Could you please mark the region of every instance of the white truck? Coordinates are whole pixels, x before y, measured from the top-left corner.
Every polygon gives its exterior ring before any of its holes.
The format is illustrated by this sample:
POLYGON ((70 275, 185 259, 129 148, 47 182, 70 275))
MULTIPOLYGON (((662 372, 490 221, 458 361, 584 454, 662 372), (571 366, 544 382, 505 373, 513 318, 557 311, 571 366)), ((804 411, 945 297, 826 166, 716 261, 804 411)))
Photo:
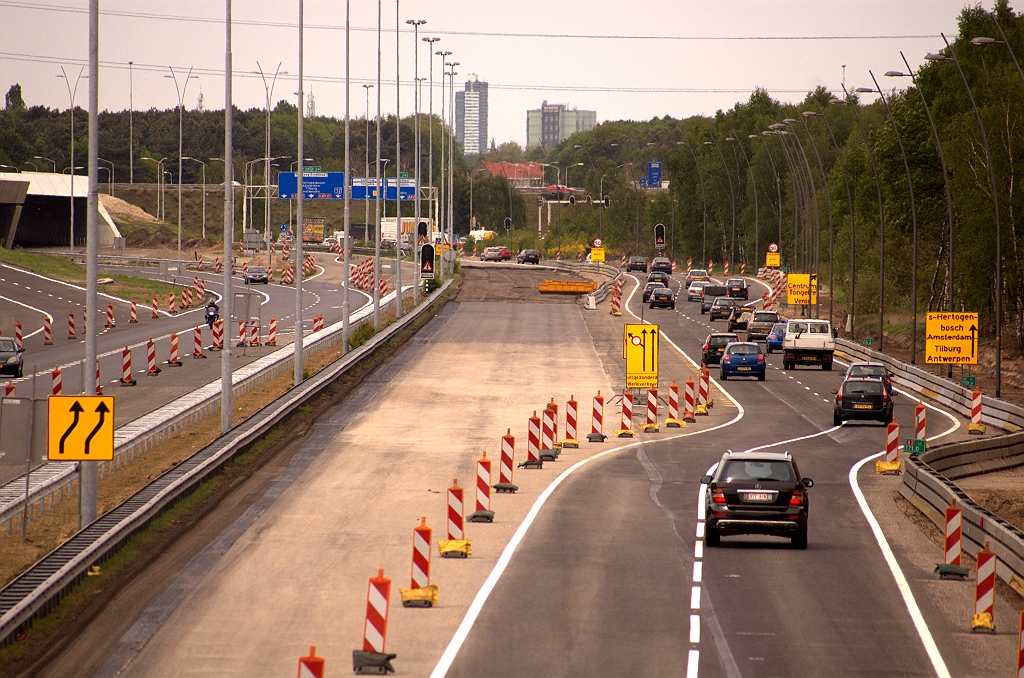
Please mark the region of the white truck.
POLYGON ((793 370, 799 364, 808 364, 821 365, 824 371, 831 371, 835 346, 834 333, 829 321, 817 319, 792 319, 787 322, 786 333, 783 343, 783 361, 785 370, 793 370))

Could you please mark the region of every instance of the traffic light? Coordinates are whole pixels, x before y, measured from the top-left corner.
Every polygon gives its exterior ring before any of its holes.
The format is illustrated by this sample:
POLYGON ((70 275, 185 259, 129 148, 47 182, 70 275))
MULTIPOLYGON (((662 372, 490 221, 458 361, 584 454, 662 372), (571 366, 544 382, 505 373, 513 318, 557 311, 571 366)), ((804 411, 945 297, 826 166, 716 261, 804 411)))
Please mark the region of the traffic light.
POLYGON ((574 195, 570 195, 569 198, 569 203, 571 206, 575 205, 576 201, 576 199, 574 195))
POLYGON ((605 208, 611 207, 610 206, 610 200, 609 196, 605 196, 603 200, 603 204, 605 208))
POLYGON ((665 228, 664 224, 658 223, 655 227, 655 244, 656 248, 661 249, 665 248, 665 228))
POLYGON ((506 217, 504 220, 504 227, 506 231, 510 230, 512 226, 512 221, 511 217, 506 217))

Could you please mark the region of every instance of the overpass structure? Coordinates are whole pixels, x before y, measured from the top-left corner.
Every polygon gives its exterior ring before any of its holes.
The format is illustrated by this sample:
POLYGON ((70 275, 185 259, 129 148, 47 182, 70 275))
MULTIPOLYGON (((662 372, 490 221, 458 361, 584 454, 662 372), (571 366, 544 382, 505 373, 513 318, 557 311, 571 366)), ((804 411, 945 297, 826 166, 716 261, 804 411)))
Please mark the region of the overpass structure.
MULTIPOLYGON (((84 246, 86 238, 86 223, 88 184, 88 177, 38 172, 0 173, 0 246, 10 249, 17 246, 30 247, 84 246)), ((100 204, 99 247, 110 247, 121 234, 104 207, 100 204)))

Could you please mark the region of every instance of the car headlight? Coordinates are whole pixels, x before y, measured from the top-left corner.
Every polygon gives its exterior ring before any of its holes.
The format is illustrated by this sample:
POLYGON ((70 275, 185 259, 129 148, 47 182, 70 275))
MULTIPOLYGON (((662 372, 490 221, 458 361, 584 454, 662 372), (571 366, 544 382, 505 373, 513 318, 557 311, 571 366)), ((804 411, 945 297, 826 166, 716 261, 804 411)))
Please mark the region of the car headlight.
POLYGON ((19 356, 18 355, 14 355, 7 359, 7 364, 17 364, 19 360, 19 356))

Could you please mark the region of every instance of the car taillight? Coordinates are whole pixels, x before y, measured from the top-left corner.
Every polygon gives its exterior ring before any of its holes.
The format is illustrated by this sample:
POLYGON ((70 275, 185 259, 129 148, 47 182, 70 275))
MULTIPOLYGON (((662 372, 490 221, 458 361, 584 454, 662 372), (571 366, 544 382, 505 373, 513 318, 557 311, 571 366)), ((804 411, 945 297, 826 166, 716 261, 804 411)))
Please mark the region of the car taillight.
POLYGON ((727 503, 722 489, 715 489, 712 494, 712 499, 713 503, 723 504, 727 503))
POLYGON ((885 377, 883 378, 883 382, 887 387, 890 386, 891 386, 891 380, 889 377, 885 377))
POLYGON ((709 344, 707 341, 703 346, 703 350, 706 351, 709 349, 709 344))
POLYGON ((801 490, 798 489, 793 491, 789 503, 792 506, 798 506, 802 505, 803 501, 803 495, 801 490))
POLYGON ((730 354, 725 354, 723 358, 723 359, 725 362, 729 362, 731 361, 730 354))
POLYGON ((757 359, 758 359, 758 363, 763 363, 764 361, 764 355, 762 354, 758 354, 757 359))
POLYGON ((840 388, 836 396, 836 402, 841 403, 843 398, 843 394, 841 388, 840 388))

